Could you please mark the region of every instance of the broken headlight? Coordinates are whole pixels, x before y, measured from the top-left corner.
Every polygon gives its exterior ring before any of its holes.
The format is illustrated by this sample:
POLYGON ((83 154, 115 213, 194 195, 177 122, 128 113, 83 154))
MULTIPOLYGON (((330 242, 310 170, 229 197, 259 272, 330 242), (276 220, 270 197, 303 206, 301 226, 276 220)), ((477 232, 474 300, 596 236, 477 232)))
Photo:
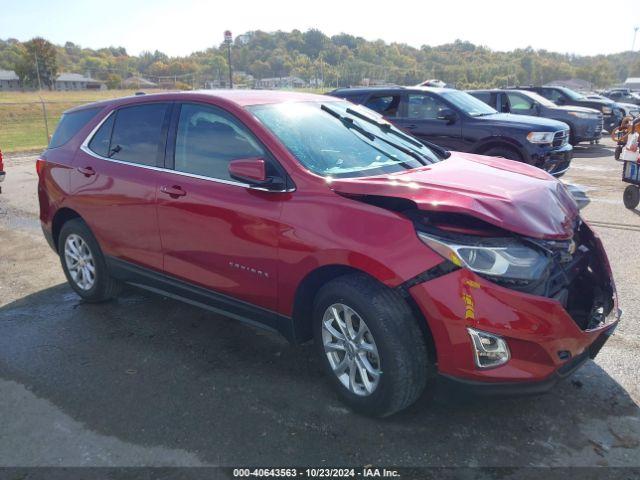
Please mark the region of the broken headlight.
POLYGON ((418 236, 423 242, 445 258, 457 265, 466 267, 475 272, 484 276, 495 277, 527 282, 541 279, 548 270, 550 259, 541 251, 530 247, 513 238, 485 238, 456 236, 455 239, 444 238, 418 231, 418 236))

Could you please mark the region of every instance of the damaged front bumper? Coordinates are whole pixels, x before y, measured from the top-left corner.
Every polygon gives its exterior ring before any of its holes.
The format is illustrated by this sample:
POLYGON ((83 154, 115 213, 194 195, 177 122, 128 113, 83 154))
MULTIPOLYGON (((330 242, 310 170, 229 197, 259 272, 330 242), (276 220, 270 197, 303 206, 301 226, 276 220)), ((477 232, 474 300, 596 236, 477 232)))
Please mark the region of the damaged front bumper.
POLYGON ((569 258, 558 253, 553 269, 543 283, 528 291, 517 285, 501 285, 464 268, 452 270, 419 283, 407 285, 407 290, 427 321, 436 346, 438 369, 446 383, 454 383, 465 388, 490 394, 510 394, 539 393, 549 389, 560 380, 570 375, 589 358, 594 358, 613 332, 620 318, 615 287, 606 255, 600 241, 586 224, 579 224, 569 258), (474 361, 473 347, 466 329, 471 328, 497 335, 506 341, 510 351, 509 362, 492 368, 478 368, 474 361))

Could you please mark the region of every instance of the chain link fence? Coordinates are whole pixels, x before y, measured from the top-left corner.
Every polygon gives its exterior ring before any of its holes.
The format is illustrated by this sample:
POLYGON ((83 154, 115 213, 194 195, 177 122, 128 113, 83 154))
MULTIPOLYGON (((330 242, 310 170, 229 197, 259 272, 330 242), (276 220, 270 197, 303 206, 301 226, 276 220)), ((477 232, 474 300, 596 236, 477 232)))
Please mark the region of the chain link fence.
POLYGON ((49 137, 55 129, 63 112, 76 106, 95 101, 95 99, 74 100, 72 101, 37 101, 15 102, 0 102, 0 150, 6 153, 42 149, 48 144, 49 137))

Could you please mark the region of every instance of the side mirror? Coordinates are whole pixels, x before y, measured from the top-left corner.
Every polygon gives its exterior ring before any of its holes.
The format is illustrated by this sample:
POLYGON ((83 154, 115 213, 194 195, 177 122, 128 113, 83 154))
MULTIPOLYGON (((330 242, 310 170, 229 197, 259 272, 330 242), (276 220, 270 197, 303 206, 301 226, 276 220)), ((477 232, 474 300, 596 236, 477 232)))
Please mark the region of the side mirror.
POLYGON ((267 182, 265 159, 259 158, 248 158, 244 159, 232 160, 229 164, 228 169, 230 176, 235 179, 254 185, 255 184, 262 184, 267 182))
POLYGON ((439 120, 442 120, 447 122, 447 124, 451 124, 455 122, 457 118, 457 114, 454 110, 446 108, 440 111, 439 111, 436 118, 439 120))
POLYGON ((249 184, 249 188, 265 191, 281 192, 285 191, 287 187, 285 179, 279 176, 267 176, 265 159, 257 157, 251 158, 233 160, 229 163, 228 170, 231 177, 235 179, 249 184))

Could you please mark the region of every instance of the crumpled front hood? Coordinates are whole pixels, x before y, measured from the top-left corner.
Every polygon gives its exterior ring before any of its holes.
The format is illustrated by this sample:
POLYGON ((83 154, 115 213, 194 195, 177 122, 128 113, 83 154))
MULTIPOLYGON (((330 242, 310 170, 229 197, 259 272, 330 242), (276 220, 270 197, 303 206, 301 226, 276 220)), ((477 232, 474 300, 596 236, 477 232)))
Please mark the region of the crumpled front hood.
POLYGON ((436 164, 394 174, 368 177, 330 180, 330 188, 335 192, 348 195, 376 196, 402 198, 413 201, 419 209, 427 211, 467 214, 509 231, 533 238, 562 239, 570 238, 573 234, 574 223, 579 213, 576 203, 564 186, 554 178, 540 169, 515 161, 452 151, 451 157, 436 164))

